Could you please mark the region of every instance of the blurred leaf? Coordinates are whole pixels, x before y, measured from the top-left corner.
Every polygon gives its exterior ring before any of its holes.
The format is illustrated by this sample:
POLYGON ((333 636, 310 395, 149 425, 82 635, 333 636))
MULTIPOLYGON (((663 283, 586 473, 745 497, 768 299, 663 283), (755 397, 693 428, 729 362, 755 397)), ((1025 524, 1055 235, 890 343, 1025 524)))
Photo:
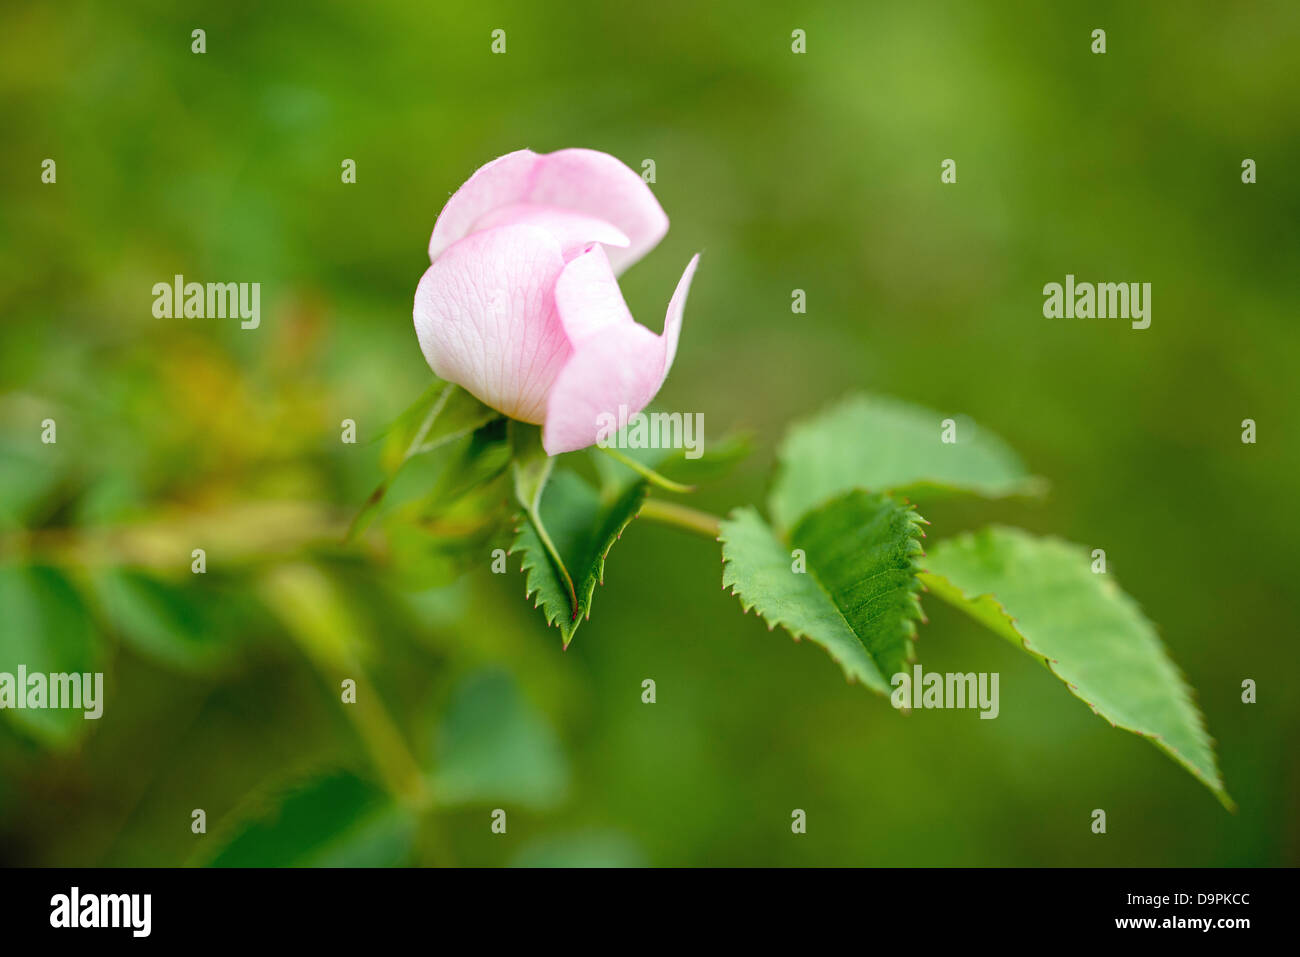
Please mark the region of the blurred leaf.
POLYGON ((955 443, 941 442, 944 415, 894 398, 856 395, 789 429, 778 451, 779 469, 768 503, 777 527, 788 528, 810 509, 840 493, 854 488, 916 497, 936 493, 967 492, 990 497, 1035 493, 1041 484, 1029 476, 1016 454, 996 435, 978 429, 972 421, 956 416, 955 443))
POLYGON ((1148 737, 1205 784, 1231 809, 1202 718, 1178 669, 1166 653, 1153 626, 1137 605, 1106 573, 1093 574, 1088 549, 1054 538, 1040 538, 1014 528, 993 527, 940 542, 929 556, 921 579, 933 594, 949 602, 1043 662, 1077 696, 1111 724, 1148 737))
POLYGON ((525 700, 510 674, 499 670, 484 670, 471 675, 456 686, 440 728, 432 785, 435 803, 444 806, 501 802, 542 810, 556 806, 564 800, 569 787, 569 772, 559 740, 544 716, 525 700))
POLYGON ((213 856, 200 858, 213 867, 379 867, 404 865, 410 861, 417 823, 415 814, 391 800, 384 792, 349 773, 340 773, 302 783, 278 795, 272 808, 234 826, 226 840, 220 832, 211 838, 218 848, 213 856))
POLYGON ((215 593, 203 594, 200 588, 176 586, 134 571, 110 569, 95 575, 94 588, 105 617, 124 643, 147 656, 171 666, 191 671, 203 671, 223 663, 230 658, 233 648, 231 640, 237 633, 237 625, 230 615, 232 596, 215 593))
POLYGON ((885 495, 850 492, 807 514, 786 543, 780 541, 753 507, 739 508, 720 524, 724 563, 723 588, 730 587, 746 611, 753 608, 772 626, 781 625, 797 640, 806 636, 824 647, 849 677, 880 693, 889 693, 891 676, 903 670, 912 657, 911 639, 921 615, 918 597, 919 517, 911 507, 900 505, 885 495), (795 549, 802 550, 806 571, 796 571, 795 549))
MULTIPOLYGON (((501 418, 501 414, 482 403, 465 390, 453 384, 437 381, 385 432, 381 464, 386 477, 373 491, 354 518, 349 533, 350 539, 364 530, 399 474, 409 462, 471 437, 490 423, 501 418)), ((463 475, 443 469, 444 481, 453 484, 463 480, 463 475)), ((459 460, 463 464, 477 462, 477 455, 459 460)))
POLYGON ((0 410, 7 420, 4 431, 0 433, 0 531, 34 524, 39 517, 36 513, 68 483, 70 468, 67 455, 60 444, 43 445, 40 440, 43 409, 36 401, 28 397, 5 397, 0 403, 0 410), (16 426, 21 416, 30 420, 29 435, 20 435, 16 426))
MULTIPOLYGON (((19 665, 25 666, 27 674, 96 673, 101 652, 94 622, 79 593, 59 570, 38 566, 24 567, 9 565, 0 568, 0 671, 16 677, 19 665)), ((47 746, 68 747, 88 729, 89 723, 83 710, 46 708, 0 709, 9 720, 47 746)))
POLYGON ((535 597, 535 607, 541 607, 548 623, 559 626, 566 648, 584 618, 589 618, 594 589, 603 579, 605 560, 614 543, 637 513, 647 493, 645 481, 633 483, 612 499, 606 499, 574 473, 566 471, 555 475, 548 487, 540 508, 541 518, 566 569, 572 569, 576 606, 570 597, 571 592, 538 535, 538 526, 527 516, 522 516, 512 550, 524 553, 521 568, 526 577, 526 597, 535 597))
POLYGON ((642 849, 629 836, 613 831, 593 831, 570 834, 546 836, 532 840, 519 850, 511 862, 511 866, 525 868, 631 868, 648 866, 642 849))
POLYGON ((492 503, 495 507, 491 512, 484 512, 477 502, 462 502, 450 508, 439 518, 420 521, 395 516, 384 523, 389 549, 390 583, 407 590, 417 590, 451 584, 472 567, 488 565, 493 545, 502 541, 509 526, 510 513, 496 497, 492 503))
POLYGON ((508 506, 509 493, 506 477, 511 459, 503 421, 497 420, 446 446, 437 463, 409 467, 394 484, 388 499, 399 497, 399 487, 407 478, 420 480, 423 492, 393 510, 383 521, 393 566, 405 587, 420 589, 449 583, 475 564, 488 562, 492 545, 504 538, 514 513, 508 506))

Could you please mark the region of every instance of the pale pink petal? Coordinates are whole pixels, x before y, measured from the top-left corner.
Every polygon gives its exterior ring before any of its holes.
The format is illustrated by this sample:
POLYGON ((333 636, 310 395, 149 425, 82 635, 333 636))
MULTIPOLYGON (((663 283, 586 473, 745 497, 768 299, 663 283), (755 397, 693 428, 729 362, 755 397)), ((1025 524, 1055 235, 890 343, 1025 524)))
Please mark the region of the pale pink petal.
POLYGON ((474 223, 473 232, 502 225, 517 224, 535 225, 550 231, 560 243, 565 260, 570 259, 594 242, 614 247, 628 247, 630 239, 612 224, 600 219, 561 208, 524 203, 495 208, 474 223))
POLYGON ((531 150, 523 149, 503 155, 480 167, 448 200, 436 221, 429 245, 430 260, 434 262, 444 250, 470 233, 475 223, 494 209, 524 200, 538 155, 531 150))
POLYGON ((688 264, 681 277, 670 300, 665 320, 663 335, 666 354, 663 374, 665 379, 675 359, 687 297, 700 257, 698 252, 688 264))
POLYGON ((612 325, 588 338, 567 362, 555 381, 548 403, 543 439, 544 450, 551 455, 582 449, 594 444, 602 424, 602 413, 613 416, 630 415, 641 410, 653 399, 662 381, 664 341, 639 323, 612 325))
MULTIPOLYGON (((433 261, 450 245, 479 227, 478 223, 501 207, 525 204, 573 212, 610 225, 628 240, 627 247, 610 249, 609 259, 616 272, 621 272, 654 247, 668 230, 668 218, 642 177, 611 155, 588 149, 568 149, 541 155, 526 149, 507 154, 480 168, 448 201, 435 225, 428 250, 433 261)), ((593 234, 587 241, 606 242, 593 234)))
POLYGON ((511 417, 527 422, 542 423, 551 386, 572 351, 555 307, 554 286, 565 265, 558 242, 547 230, 531 225, 511 225, 478 232, 447 248, 421 279, 415 295, 414 320, 418 339, 427 361, 437 375, 462 386, 485 403, 511 417))
POLYGON ((581 255, 567 266, 560 280, 561 285, 575 268, 574 289, 561 293, 557 286, 557 301, 566 332, 572 324, 579 336, 572 343, 574 351, 554 381, 547 406, 542 445, 550 456, 594 445, 603 424, 602 416, 620 418, 644 410, 663 385, 675 354, 687 293, 698 262, 698 255, 689 262, 669 304, 663 336, 656 335, 640 324, 622 319, 627 313, 620 293, 616 304, 610 301, 598 274, 599 258, 581 255), (576 294, 579 282, 596 291, 597 307, 576 294))
POLYGON ((668 230, 669 220, 650 188, 637 173, 611 155, 590 149, 572 148, 541 156, 529 196, 530 201, 576 210, 610 222, 629 237, 630 243, 625 249, 609 249, 609 260, 615 272, 620 274, 658 244, 668 230))
POLYGON ((633 318, 626 305, 604 248, 600 245, 593 245, 567 263, 556 284, 555 294, 558 312, 570 342, 576 348, 579 343, 609 325, 619 323, 634 323, 633 318))

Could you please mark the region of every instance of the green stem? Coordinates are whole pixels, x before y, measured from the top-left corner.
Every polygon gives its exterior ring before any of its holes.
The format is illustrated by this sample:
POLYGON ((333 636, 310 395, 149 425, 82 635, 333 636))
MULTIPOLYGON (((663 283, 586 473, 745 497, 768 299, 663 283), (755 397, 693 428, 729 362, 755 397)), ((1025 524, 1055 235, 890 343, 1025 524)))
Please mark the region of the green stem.
POLYGON ((639 512, 640 516, 657 522, 686 530, 716 541, 720 533, 720 517, 686 506, 656 499, 646 499, 639 512))
POLYGON ((678 483, 668 479, 647 466, 613 448, 596 445, 598 449, 639 474, 653 484, 667 490, 679 493, 687 493, 695 491, 695 487, 678 483))
POLYGON ((327 576, 314 566, 304 563, 281 564, 268 572, 257 586, 261 596, 283 623, 286 630, 324 680, 331 696, 339 695, 344 679, 353 680, 356 698, 345 705, 344 712, 353 723, 366 750, 389 791, 413 809, 424 811, 432 806, 432 798, 419 767, 397 725, 384 706, 380 691, 371 684, 350 640, 357 630, 350 614, 327 576))

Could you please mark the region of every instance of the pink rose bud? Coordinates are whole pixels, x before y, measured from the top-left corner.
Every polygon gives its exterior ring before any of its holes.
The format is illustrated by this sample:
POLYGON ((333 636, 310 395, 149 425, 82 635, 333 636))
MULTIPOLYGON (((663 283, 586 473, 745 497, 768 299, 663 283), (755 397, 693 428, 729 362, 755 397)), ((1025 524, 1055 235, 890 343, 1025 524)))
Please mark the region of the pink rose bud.
POLYGON ((543 426, 543 447, 551 456, 595 444, 602 413, 638 413, 654 398, 664 382, 675 355, 686 297, 699 257, 692 257, 670 300, 662 336, 633 320, 615 277, 655 246, 668 230, 668 218, 643 179, 613 156, 592 150, 568 149, 542 155, 520 149, 482 166, 448 201, 435 224, 429 247, 431 263, 415 291, 414 322, 421 349, 433 371, 509 417, 543 426))

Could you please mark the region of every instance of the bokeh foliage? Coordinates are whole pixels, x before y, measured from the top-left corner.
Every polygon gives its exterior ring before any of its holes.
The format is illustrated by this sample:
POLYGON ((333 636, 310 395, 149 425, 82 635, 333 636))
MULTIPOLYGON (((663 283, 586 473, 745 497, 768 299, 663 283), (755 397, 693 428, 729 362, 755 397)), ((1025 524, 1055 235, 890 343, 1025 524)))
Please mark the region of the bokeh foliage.
POLYGON ((170 3, 10 5, 0 30, 0 386, 0 627, 7 642, 94 661, 107 673, 106 715, 98 722, 0 723, 0 862, 55 864, 287 863, 1272 864, 1300 862, 1300 697, 1292 692, 1300 530, 1294 500, 1297 416, 1300 88, 1294 83, 1295 4, 953 3, 859 5, 410 3, 227 4, 199 12, 170 3), (473 525, 477 502, 444 508, 438 455, 403 473, 368 539, 348 549, 341 536, 401 446, 383 432, 431 383, 410 325, 411 300, 437 209, 475 166, 507 150, 582 145, 657 164, 656 192, 674 222, 666 241, 622 280, 632 311, 653 324, 690 254, 704 250, 663 405, 705 413, 708 436, 749 427, 760 454, 698 497, 716 512, 766 498, 769 460, 786 426, 854 389, 901 396, 993 428, 1053 487, 1045 502, 936 502, 925 517, 950 529, 993 518, 1100 547, 1198 690, 1238 812, 1231 816, 1179 769, 1087 712, 1028 660, 932 599, 920 652, 928 670, 1000 671, 1003 713, 993 722, 963 712, 902 716, 842 680, 824 655, 769 631, 722 591, 717 547, 634 520, 610 560, 592 617, 566 653, 523 596, 522 577, 490 575, 488 549, 510 531, 473 525), (1065 275, 1153 283, 1153 326, 1043 320, 1041 286, 1065 275), (198 281, 261 281, 263 326, 152 317, 150 287, 179 273, 198 281), (467 553, 382 534, 394 514, 473 526, 467 553), (383 710, 348 711, 337 699, 340 674, 365 674, 363 697, 383 710), (490 834, 488 811, 509 807, 509 833, 490 834), (189 575, 193 547, 208 548, 209 574, 189 575), (940 160, 957 159, 958 184, 939 185, 940 160), (1088 33, 1107 28, 1108 54, 1089 54, 1088 33), (1105 839, 1086 827, 1094 807, 1109 813, 1105 839), (789 834, 794 807, 809 811, 808 835, 789 834), (1259 421, 1258 445, 1238 441, 1244 417, 1259 421), (1240 184, 1242 158, 1258 161, 1259 184, 1240 184), (495 27, 508 30, 508 54, 488 54, 495 27), (790 54, 792 28, 808 30, 808 54, 790 54), (1259 704, 1240 703, 1242 679, 1259 681, 1259 704), (58 445, 39 444, 44 418, 57 419, 58 445), (359 444, 339 443, 342 419, 358 422, 359 444), (193 28, 207 29, 208 54, 189 53, 193 28), (793 288, 808 290, 808 314, 790 314, 793 288), (39 182, 44 157, 58 161, 57 185, 39 182), (340 184, 342 159, 357 160, 358 183, 340 184), (207 836, 190 833, 190 811, 208 813, 207 836), (657 704, 640 703, 644 678, 657 681, 657 704))

